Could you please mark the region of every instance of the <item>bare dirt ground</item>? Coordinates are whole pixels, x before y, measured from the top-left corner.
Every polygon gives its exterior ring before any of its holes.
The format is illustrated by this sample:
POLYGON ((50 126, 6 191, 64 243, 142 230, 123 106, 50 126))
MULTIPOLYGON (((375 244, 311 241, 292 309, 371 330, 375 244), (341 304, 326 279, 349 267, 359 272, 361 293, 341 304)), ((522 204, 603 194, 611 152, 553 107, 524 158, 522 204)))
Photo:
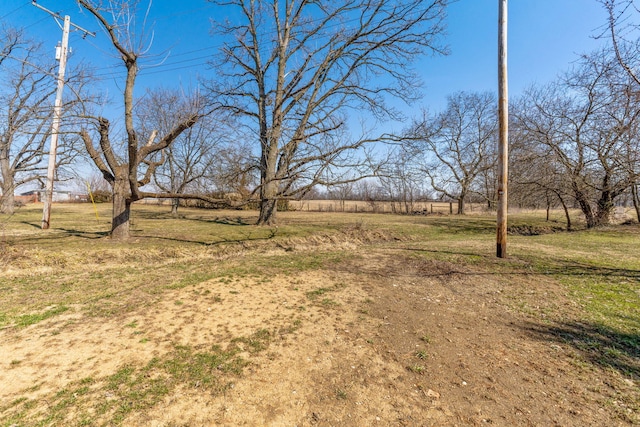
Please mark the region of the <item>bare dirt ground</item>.
MULTIPOLYGON (((552 280, 533 275, 503 276, 411 256, 416 251, 403 242, 396 244, 370 244, 358 247, 357 254, 324 267, 264 280, 249 278, 226 281, 214 280, 163 293, 154 298, 141 297, 138 308, 122 316, 103 318, 87 317, 79 308, 23 329, 0 330, 0 403, 25 397, 38 402, 43 413, 55 404, 54 393, 84 378, 105 378, 127 365, 144 365, 155 357, 163 357, 179 343, 201 349, 216 344, 224 346, 239 336, 248 336, 259 330, 270 330, 270 341, 264 351, 242 353, 249 363, 240 375, 222 374, 227 382, 223 390, 213 390, 195 384, 178 386, 152 407, 130 412, 121 422, 126 426, 570 426, 623 426, 637 423, 638 417, 624 402, 639 386, 616 371, 585 362, 569 337, 581 310, 567 297, 565 288, 552 280)), ((77 425, 77 413, 72 408, 61 425, 77 425)), ((90 399, 107 400, 116 398, 102 389, 90 399)), ((96 415, 87 425, 110 424, 96 415)))

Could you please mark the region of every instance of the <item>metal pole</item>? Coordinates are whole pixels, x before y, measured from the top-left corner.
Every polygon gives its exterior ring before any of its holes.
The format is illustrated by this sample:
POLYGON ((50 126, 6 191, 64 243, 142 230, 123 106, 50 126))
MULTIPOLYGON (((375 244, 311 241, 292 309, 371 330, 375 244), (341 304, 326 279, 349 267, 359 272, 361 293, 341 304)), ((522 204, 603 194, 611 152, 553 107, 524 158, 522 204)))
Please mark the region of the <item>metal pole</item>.
POLYGON ((508 195, 507 191, 508 177, 508 87, 507 64, 507 0, 499 0, 499 20, 498 43, 498 88, 499 94, 498 109, 499 131, 498 164, 498 199, 497 222, 497 257, 501 258, 505 258, 507 254, 507 209, 508 195))
POLYGON ((56 153, 57 149, 62 109, 62 98, 64 86, 64 80, 67 58, 68 44, 70 25, 70 18, 68 15, 64 17, 63 34, 59 52, 55 52, 59 60, 59 70, 57 80, 57 88, 53 114, 53 118, 51 132, 51 139, 49 152, 47 177, 45 189, 45 196, 42 221, 42 229, 48 229, 50 225, 50 219, 51 207, 53 196, 53 184, 55 176, 56 160, 56 153))

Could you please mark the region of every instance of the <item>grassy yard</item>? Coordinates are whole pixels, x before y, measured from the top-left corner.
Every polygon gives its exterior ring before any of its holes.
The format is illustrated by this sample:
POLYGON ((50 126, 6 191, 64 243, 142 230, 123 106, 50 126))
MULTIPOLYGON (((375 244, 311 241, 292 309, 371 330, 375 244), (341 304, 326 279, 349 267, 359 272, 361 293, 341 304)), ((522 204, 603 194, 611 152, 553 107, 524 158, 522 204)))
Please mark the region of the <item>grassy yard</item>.
MULTIPOLYGON (((369 250, 383 254, 400 252, 419 262, 437 262, 452 266, 453 273, 493 277, 506 283, 527 280, 552 281, 563 288, 570 303, 570 313, 564 311, 568 305, 536 305, 535 296, 504 296, 509 309, 541 321, 531 330, 546 340, 572 347, 582 363, 637 383, 640 379, 640 228, 636 225, 621 225, 595 230, 563 231, 562 216, 557 212, 554 222, 544 222, 544 213, 511 215, 508 259, 495 259, 495 218, 490 216, 409 216, 354 213, 279 212, 279 227, 255 227, 256 213, 248 211, 215 211, 182 209, 178 218, 171 217, 166 206, 134 205, 132 239, 125 243, 111 241, 106 235, 110 225, 110 205, 98 205, 97 212, 89 205, 54 205, 50 231, 40 231, 40 206, 21 207, 13 216, 0 218, 0 332, 11 335, 60 318, 84 318, 98 323, 134 315, 146 306, 155 307, 173 292, 186 289, 200 296, 212 291, 205 283, 218 283, 230 289, 241 283, 269 284, 276 277, 290 277, 291 286, 307 304, 326 311, 339 304, 331 296, 347 285, 341 283, 305 289, 293 279, 304 272, 329 271, 369 250)), ((39 416, 33 411, 43 402, 24 397, 0 405, 6 419, 0 425, 59 425, 70 408, 83 407, 81 395, 97 388, 132 404, 123 406, 95 407, 73 421, 78 425, 120 424, 134 413, 147 411, 172 392, 178 384, 203 384, 214 381, 204 366, 215 365, 226 375, 243 375, 248 359, 246 349, 267 350, 274 333, 258 329, 251 334, 235 336, 225 345, 204 350, 180 343, 162 358, 155 357, 137 365, 124 365, 99 381, 95 377, 78 379, 72 396, 68 388, 56 391, 54 418, 39 416)), ((624 402, 632 414, 622 418, 632 423, 640 407, 637 393, 624 402)), ((292 317, 281 331, 294 331, 300 321, 292 317)), ((226 294, 213 290, 212 301, 223 301, 226 294)), ((17 358, 9 363, 9 370, 24 363, 17 358)), ((177 307, 189 302, 182 299, 173 302, 177 307)), ((132 331, 138 326, 133 320, 127 324, 132 331)), ((224 383, 213 387, 222 392, 224 383)))

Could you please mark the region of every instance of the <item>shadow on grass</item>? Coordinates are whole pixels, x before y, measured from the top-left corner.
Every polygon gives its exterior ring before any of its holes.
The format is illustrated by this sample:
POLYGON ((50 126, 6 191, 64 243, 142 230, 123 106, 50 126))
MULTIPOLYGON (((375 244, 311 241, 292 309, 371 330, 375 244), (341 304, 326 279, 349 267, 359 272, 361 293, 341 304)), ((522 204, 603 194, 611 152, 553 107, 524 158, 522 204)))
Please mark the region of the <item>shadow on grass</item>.
POLYGON ((623 268, 618 268, 594 265, 576 261, 562 260, 556 260, 553 264, 543 269, 545 270, 540 272, 544 274, 571 276, 590 276, 613 277, 620 277, 638 280, 640 281, 640 270, 623 268))
POLYGON ((153 220, 168 219, 166 220, 176 219, 180 218, 172 215, 169 208, 166 210, 160 210, 136 209, 133 213, 132 217, 138 219, 153 220))
MULTIPOLYGON (((595 265, 577 261, 567 260, 544 260, 544 265, 521 271, 518 270, 523 267, 529 267, 531 263, 516 257, 506 258, 507 262, 511 260, 519 261, 524 261, 526 264, 518 264, 512 265, 513 271, 500 270, 499 272, 489 271, 479 271, 473 272, 465 271, 460 274, 481 275, 532 275, 555 276, 571 276, 623 278, 640 281, 640 270, 636 269, 620 268, 595 265)), ((405 247, 399 249, 409 252, 428 254, 440 254, 453 255, 465 257, 479 257, 489 263, 499 263, 504 264, 504 262, 492 256, 474 251, 454 250, 430 249, 405 247)))
POLYGON ((83 238, 88 239, 98 239, 108 237, 111 233, 108 231, 94 231, 92 232, 73 229, 58 228, 58 230, 62 231, 71 236, 83 238))
POLYGON ((495 233, 495 219, 477 218, 466 216, 455 216, 453 217, 444 217, 432 219, 429 223, 430 226, 438 227, 441 228, 447 232, 451 232, 455 234, 474 234, 472 235, 482 234, 495 233))
POLYGON ((524 325, 523 329, 538 339, 545 341, 554 341, 563 346, 572 348, 580 354, 583 359, 596 367, 615 370, 625 376, 640 380, 640 333, 624 333, 605 326, 592 323, 570 322, 565 323, 545 325, 528 323, 524 325))
POLYGON ((276 230, 271 230, 268 236, 254 237, 247 236, 235 239, 223 239, 216 241, 203 241, 184 238, 136 234, 133 238, 143 238, 153 240, 170 241, 182 243, 190 243, 205 246, 216 246, 226 244, 238 244, 243 245, 250 242, 267 241, 271 240, 276 237, 276 230))
POLYGON ((62 237, 76 237, 93 240, 108 237, 111 233, 108 231, 91 231, 61 228, 56 227, 50 230, 60 233, 50 233, 46 230, 42 230, 40 224, 23 221, 22 223, 33 227, 41 231, 41 233, 35 234, 31 234, 24 236, 14 236, 11 238, 11 242, 16 243, 27 243, 32 242, 39 243, 60 241, 58 240, 62 237))
POLYGON ((41 229, 42 227, 41 223, 37 223, 26 221, 20 221, 20 223, 30 226, 37 229, 41 229))
POLYGON ((399 249, 410 252, 438 254, 455 255, 474 257, 485 257, 487 254, 482 254, 478 252, 471 251, 453 250, 431 249, 417 248, 405 247, 399 248, 399 249))
MULTIPOLYGON (((274 239, 278 233, 274 230, 270 230, 269 235, 257 237, 245 236, 232 239, 224 239, 212 241, 175 237, 171 237, 154 235, 133 231, 130 241, 136 241, 140 239, 151 241, 162 241, 194 244, 202 246, 215 246, 227 244, 238 244, 243 245, 250 242, 267 241, 274 239)), ((26 237, 13 238, 12 242, 41 244, 50 243, 59 243, 61 239, 74 238, 89 240, 107 239, 110 235, 110 231, 92 231, 94 232, 73 229, 56 228, 57 234, 44 234, 30 235, 26 237)), ((112 243, 126 243, 127 241, 121 242, 113 239, 112 243)))
POLYGON ((238 217, 234 218, 226 217, 216 217, 216 218, 212 220, 208 220, 207 222, 212 222, 218 224, 226 225, 243 226, 252 225, 248 223, 246 218, 238 217))

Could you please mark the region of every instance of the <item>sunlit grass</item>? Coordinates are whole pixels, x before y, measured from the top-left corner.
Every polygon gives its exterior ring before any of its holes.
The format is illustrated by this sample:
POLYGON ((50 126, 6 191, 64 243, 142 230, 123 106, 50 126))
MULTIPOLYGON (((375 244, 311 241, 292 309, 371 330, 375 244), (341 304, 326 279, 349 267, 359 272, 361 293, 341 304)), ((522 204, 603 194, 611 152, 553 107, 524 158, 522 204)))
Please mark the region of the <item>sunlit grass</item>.
MULTIPOLYGON (((245 277, 267 284, 276 275, 294 276, 304 271, 332 271, 334 267, 374 250, 382 254, 399 254, 409 259, 448 262, 452 270, 499 278, 507 284, 525 276, 532 283, 539 277, 560 285, 579 309, 565 325, 562 307, 549 306, 545 312, 545 332, 574 346, 594 365, 616 369, 628 376, 638 377, 640 354, 640 231, 639 225, 615 226, 594 230, 563 231, 562 215, 555 213, 553 222, 546 222, 544 212, 528 212, 510 216, 510 227, 541 232, 536 235, 509 235, 507 259, 495 258, 495 216, 477 214, 465 216, 417 216, 353 213, 280 212, 278 227, 256 227, 257 212, 181 209, 179 218, 172 217, 167 206, 134 205, 131 241, 118 243, 108 239, 110 205, 99 205, 97 220, 91 205, 54 205, 51 230, 40 230, 41 206, 22 207, 12 217, 0 216, 0 328, 20 328, 74 313, 92 317, 120 316, 160 299, 163 293, 213 280, 222 295, 239 293, 232 286, 245 277)), ((221 376, 240 374, 247 361, 239 356, 264 350, 276 334, 262 329, 252 336, 235 338, 224 348, 176 347, 173 352, 146 365, 123 366, 109 377, 86 379, 59 391, 47 401, 51 411, 37 422, 63 425, 68 408, 83 407, 76 417, 77 425, 90 425, 95 416, 116 425, 135 411, 153 406, 180 384, 205 386, 218 393, 229 383, 221 376), (87 401, 104 392, 111 393, 102 406, 87 408, 87 401)), ((310 308, 344 307, 332 298, 335 287, 318 287, 305 293, 310 308)), ((10 405, 15 409, 7 425, 26 425, 39 402, 20 398, 10 405)), ((529 301, 514 301, 513 305, 527 315, 529 301)), ((422 373, 426 367, 418 363, 407 368, 413 372, 422 373)), ((427 350, 418 350, 416 358, 427 359, 427 350)), ((183 305, 185 301, 176 299, 175 305, 183 305)))

